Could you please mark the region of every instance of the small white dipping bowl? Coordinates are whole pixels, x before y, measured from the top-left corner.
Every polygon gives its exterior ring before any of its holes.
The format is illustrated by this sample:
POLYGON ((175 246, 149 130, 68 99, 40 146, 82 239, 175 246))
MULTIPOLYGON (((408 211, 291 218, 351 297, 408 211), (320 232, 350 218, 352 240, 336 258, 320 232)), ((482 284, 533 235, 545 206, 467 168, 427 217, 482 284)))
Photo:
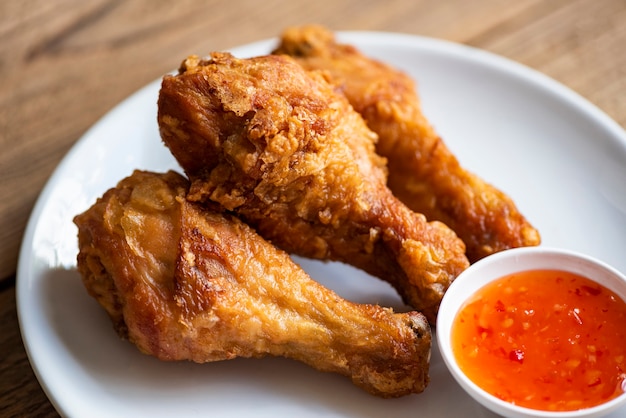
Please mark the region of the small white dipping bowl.
POLYGON ((572 411, 555 412, 538 410, 518 406, 495 397, 481 388, 466 376, 457 364, 451 345, 451 331, 453 323, 458 312, 468 298, 481 288, 491 282, 513 273, 529 270, 558 270, 571 272, 589 278, 614 292, 626 302, 626 276, 610 266, 591 257, 570 251, 539 246, 507 250, 487 257, 477 262, 461 273, 448 289, 441 303, 436 325, 436 335, 440 351, 446 365, 455 379, 470 396, 487 408, 498 414, 508 417, 521 418, 581 418, 600 417, 608 414, 618 408, 626 405, 626 393, 598 406, 572 411))

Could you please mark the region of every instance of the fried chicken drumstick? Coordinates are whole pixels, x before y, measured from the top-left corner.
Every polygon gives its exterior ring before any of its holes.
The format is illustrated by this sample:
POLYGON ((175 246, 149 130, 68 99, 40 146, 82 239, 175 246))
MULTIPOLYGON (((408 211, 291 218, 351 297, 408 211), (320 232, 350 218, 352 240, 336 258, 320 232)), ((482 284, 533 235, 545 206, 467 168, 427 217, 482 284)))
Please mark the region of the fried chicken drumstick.
POLYGON ((301 361, 321 371, 340 373, 351 378, 356 385, 377 396, 393 397, 422 392, 427 384, 431 337, 430 328, 425 317, 418 312, 400 313, 374 305, 360 305, 345 300, 313 280, 284 253, 263 239, 247 225, 236 218, 187 201, 188 181, 179 174, 172 172, 161 174, 137 171, 106 192, 90 209, 74 218, 79 231, 78 267, 86 287, 109 314, 118 333, 132 342, 143 352, 164 360, 190 360, 201 363, 243 357, 283 356, 301 361))
POLYGON ((519 211, 511 198, 501 191, 464 169, 423 115, 413 80, 405 73, 363 55, 354 46, 336 43, 332 32, 320 26, 304 26, 287 29, 274 53, 291 55, 307 70, 325 70, 333 83, 340 87, 352 105, 364 118, 371 129, 378 134, 377 152, 388 159, 388 186, 409 208, 426 215, 427 219, 441 221, 452 228, 465 243, 469 260, 473 262, 495 252, 514 247, 539 245, 540 235, 519 211))
POLYGON ((265 238, 288 252, 312 258, 349 263, 391 283, 407 303, 424 313, 433 324, 443 294, 453 279, 468 265, 463 242, 444 224, 437 222, 428 223, 422 215, 414 213, 396 198, 387 187, 384 160, 374 152, 375 136, 342 95, 336 93, 321 75, 307 72, 289 57, 271 55, 240 60, 227 53, 214 53, 208 61, 191 56, 182 65, 178 75, 164 77, 158 103, 158 119, 161 136, 192 182, 188 199, 201 202, 214 202, 239 215, 265 238))

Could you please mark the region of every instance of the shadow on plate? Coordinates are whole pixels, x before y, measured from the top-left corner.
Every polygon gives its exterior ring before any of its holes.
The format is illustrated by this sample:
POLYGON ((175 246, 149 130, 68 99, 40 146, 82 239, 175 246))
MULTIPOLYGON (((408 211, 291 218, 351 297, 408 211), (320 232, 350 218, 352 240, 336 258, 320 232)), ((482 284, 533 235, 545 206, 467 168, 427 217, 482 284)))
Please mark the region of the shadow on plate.
POLYGON ((445 367, 436 347, 432 348, 431 383, 423 394, 388 400, 376 398, 356 387, 345 377, 328 373, 322 373, 298 362, 282 358, 242 359, 202 364, 187 362, 163 362, 142 354, 131 344, 118 338, 107 315, 85 290, 76 270, 51 270, 42 277, 41 302, 51 332, 57 339, 50 342, 51 350, 61 353, 59 361, 67 372, 67 390, 84 391, 90 386, 90 395, 109 405, 117 403, 120 411, 131 414, 151 412, 163 416, 173 413, 179 416, 210 415, 248 416, 252 412, 257 416, 296 416, 389 417, 419 416, 424 417, 459 416, 489 417, 493 415, 471 400, 452 379, 445 367))

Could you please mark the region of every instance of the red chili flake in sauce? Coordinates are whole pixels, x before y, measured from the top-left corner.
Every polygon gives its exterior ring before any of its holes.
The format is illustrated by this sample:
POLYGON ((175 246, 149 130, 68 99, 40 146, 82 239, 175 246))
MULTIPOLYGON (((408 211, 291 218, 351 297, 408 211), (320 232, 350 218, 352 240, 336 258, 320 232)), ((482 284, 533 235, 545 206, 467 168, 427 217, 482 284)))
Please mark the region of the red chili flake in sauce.
POLYGON ((529 408, 553 411, 575 410, 595 406, 623 394, 626 385, 626 303, 612 291, 584 277, 567 272, 550 270, 533 270, 504 277, 479 290, 458 314, 452 329, 453 350, 461 368, 478 386, 506 401, 529 408))
POLYGON ((523 363, 525 354, 524 351, 517 349, 516 350, 512 350, 509 354, 509 356, 510 360, 520 362, 518 363, 523 363))

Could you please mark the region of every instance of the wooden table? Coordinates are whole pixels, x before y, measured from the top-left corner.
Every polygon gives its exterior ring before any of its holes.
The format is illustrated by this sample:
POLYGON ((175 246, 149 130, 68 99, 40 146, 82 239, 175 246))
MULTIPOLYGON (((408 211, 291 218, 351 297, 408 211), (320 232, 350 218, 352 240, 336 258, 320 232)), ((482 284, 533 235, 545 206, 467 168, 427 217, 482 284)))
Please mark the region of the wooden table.
POLYGON ((518 1, 490 0, 405 1, 320 0, 304 2, 289 0, 172 1, 56 0, 0 1, 0 220, 0 416, 57 416, 30 368, 20 336, 15 305, 15 271, 21 237, 34 202, 50 174, 63 156, 88 128, 116 104, 138 88, 176 67, 182 58, 191 53, 203 54, 278 35, 285 26, 319 22, 335 30, 374 30, 402 32, 440 38, 481 48, 507 57, 543 72, 578 92, 626 128, 626 2, 622 0, 522 0, 518 1))

